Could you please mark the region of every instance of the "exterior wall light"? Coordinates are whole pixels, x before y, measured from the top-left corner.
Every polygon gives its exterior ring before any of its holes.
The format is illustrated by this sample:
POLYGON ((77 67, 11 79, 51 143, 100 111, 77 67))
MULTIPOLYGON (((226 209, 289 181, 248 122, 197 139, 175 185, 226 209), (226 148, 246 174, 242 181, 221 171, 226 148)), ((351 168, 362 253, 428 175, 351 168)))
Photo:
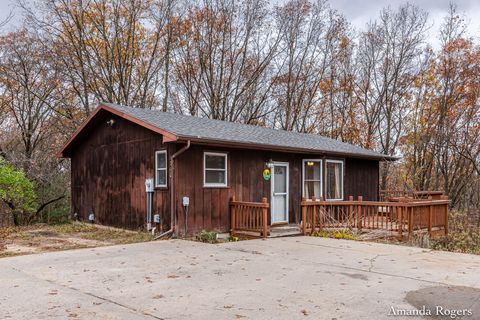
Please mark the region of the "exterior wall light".
POLYGON ((273 168, 273 161, 274 160, 270 159, 266 162, 265 163, 265 167, 270 169, 273 168))

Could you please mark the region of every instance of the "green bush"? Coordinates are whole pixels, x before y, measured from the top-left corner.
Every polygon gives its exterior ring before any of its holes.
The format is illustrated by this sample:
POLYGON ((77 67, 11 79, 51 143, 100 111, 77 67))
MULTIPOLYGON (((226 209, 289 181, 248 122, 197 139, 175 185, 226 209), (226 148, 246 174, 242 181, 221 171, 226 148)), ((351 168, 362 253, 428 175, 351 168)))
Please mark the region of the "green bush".
POLYGON ((34 190, 34 184, 25 175, 23 171, 17 170, 10 164, 6 163, 4 159, 0 158, 0 199, 5 202, 10 209, 13 216, 14 225, 18 225, 23 222, 21 220, 34 213, 36 204, 36 196, 34 190))
POLYGON ((196 235, 196 239, 201 242, 210 243, 216 243, 218 242, 217 237, 217 233, 213 231, 209 231, 203 230, 198 234, 196 235))

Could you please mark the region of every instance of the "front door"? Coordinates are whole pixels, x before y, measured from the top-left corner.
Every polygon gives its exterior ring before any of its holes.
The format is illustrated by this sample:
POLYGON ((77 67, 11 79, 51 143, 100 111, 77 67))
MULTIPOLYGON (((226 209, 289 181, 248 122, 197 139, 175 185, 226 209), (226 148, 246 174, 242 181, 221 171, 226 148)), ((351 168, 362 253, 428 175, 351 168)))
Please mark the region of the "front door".
POLYGON ((288 163, 283 163, 275 162, 273 166, 271 184, 271 224, 280 223, 288 223, 288 180, 289 168, 288 163))

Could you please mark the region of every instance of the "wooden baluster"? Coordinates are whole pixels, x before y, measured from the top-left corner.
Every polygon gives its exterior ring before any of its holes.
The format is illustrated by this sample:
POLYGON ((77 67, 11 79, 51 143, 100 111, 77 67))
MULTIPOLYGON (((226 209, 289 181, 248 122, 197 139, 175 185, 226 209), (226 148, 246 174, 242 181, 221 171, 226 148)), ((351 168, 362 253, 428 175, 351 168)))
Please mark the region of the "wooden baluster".
MULTIPOLYGON (((353 225, 351 225, 353 220, 353 208, 351 204, 349 204, 348 209, 348 227, 353 227, 353 225)), ((349 196, 349 202, 352 202, 354 198, 352 197, 354 196, 349 196)))
POLYGON ((345 213, 343 209, 343 206, 341 205, 339 205, 337 210, 338 210, 338 212, 340 219, 340 223, 342 226, 343 228, 345 221, 345 213))
POLYGON ((249 228, 253 230, 256 230, 255 221, 255 219, 257 208, 256 206, 250 206, 249 210, 250 214, 249 215, 249 222, 250 226, 249 228))
MULTIPOLYGON (((430 238, 432 235, 432 222, 433 210, 433 206, 431 202, 428 207, 428 231, 430 238)), ((432 200, 432 198, 430 195, 429 200, 432 200)))
POLYGON ((248 217, 248 219, 249 229, 253 229, 254 227, 253 223, 253 219, 254 215, 255 207, 251 207, 250 205, 248 212, 249 212, 248 217))
POLYGON ((241 221, 242 228, 246 228, 246 207, 242 205, 241 207, 242 213, 242 223, 241 221))
POLYGON ((448 203, 446 204, 444 204, 445 217, 444 232, 445 236, 448 236, 448 203))
MULTIPOLYGON (((236 208, 235 204, 231 204, 230 209, 231 207, 231 233, 234 233, 236 228, 235 221, 236 223, 236 208)), ((235 202, 235 196, 232 196, 231 202, 235 202)))
POLYGON ((319 209, 319 231, 321 232, 323 228, 323 225, 324 221, 323 221, 325 217, 325 209, 323 203, 323 197, 320 197, 321 206, 320 204, 319 209))
POLYGON ((409 206, 408 215, 408 234, 409 240, 413 234, 413 206, 409 206))
MULTIPOLYGON (((449 231, 448 228, 449 228, 448 223, 448 203, 446 203, 441 205, 440 205, 438 209, 438 214, 437 212, 436 216, 440 216, 441 211, 443 211, 444 219, 444 235, 447 236, 449 231)), ((444 195, 440 195, 440 200, 448 200, 448 196, 444 195)))
POLYGON ((313 205, 312 208, 312 219, 311 232, 312 234, 315 230, 316 226, 316 213, 317 209, 316 198, 314 195, 312 198, 313 205))
POLYGON ((375 227, 375 223, 373 213, 371 209, 373 209, 369 206, 367 206, 369 214, 370 220, 371 229, 374 229, 375 227))
POLYGON ((404 208, 403 206, 398 208, 400 212, 399 211, 399 216, 397 218, 397 222, 399 234, 400 239, 404 238, 403 237, 403 214, 404 208))
POLYGON ((364 228, 370 229, 370 207, 368 206, 366 206, 362 209, 365 210, 365 215, 367 216, 367 220, 366 227, 364 228))
MULTIPOLYGON (((394 206, 392 206, 389 218, 390 226, 390 230, 394 231, 393 230, 393 221, 394 217, 398 218, 398 207, 394 206)), ((388 220, 387 223, 388 225, 388 220)))
POLYGON ((362 219, 363 219, 362 214, 363 216, 363 210, 361 202, 363 201, 363 197, 362 196, 358 196, 358 198, 357 198, 359 203, 358 206, 358 214, 357 212, 358 217, 357 228, 361 230, 363 226, 362 219))

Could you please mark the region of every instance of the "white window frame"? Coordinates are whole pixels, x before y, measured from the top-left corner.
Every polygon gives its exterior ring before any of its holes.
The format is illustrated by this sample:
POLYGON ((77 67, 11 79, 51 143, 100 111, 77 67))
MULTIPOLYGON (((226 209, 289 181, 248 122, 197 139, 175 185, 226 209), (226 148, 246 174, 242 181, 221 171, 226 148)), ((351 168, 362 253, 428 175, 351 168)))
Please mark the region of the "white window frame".
POLYGON ((228 185, 228 153, 214 152, 204 152, 203 161, 203 186, 206 187, 212 188, 219 187, 227 187, 228 185), (220 156, 225 158, 225 169, 206 168, 206 157, 208 156, 220 156), (214 171, 224 171, 225 173, 225 183, 207 183, 206 180, 206 172, 207 170, 214 171))
POLYGON ((343 201, 344 199, 344 161, 340 160, 328 160, 327 158, 325 168, 325 187, 326 191, 325 193, 325 197, 327 201, 343 201), (342 198, 332 199, 327 199, 328 191, 328 178, 327 180, 328 163, 336 163, 341 164, 341 194, 342 198))
POLYGON ((160 150, 155 152, 155 187, 162 188, 163 186, 163 188, 167 187, 168 183, 168 159, 167 150, 160 150), (159 168, 158 165, 158 154, 165 154, 165 168, 159 168), (158 171, 161 170, 165 170, 165 184, 159 184, 157 180, 158 180, 158 171))
MULTIPOLYGON (((305 166, 306 162, 316 162, 320 164, 320 196, 323 196, 323 185, 324 181, 323 172, 323 160, 321 159, 303 159, 302 164, 302 197, 305 197, 305 166)), ((316 180, 308 180, 311 181, 318 181, 316 180)), ((311 199, 306 199, 309 200, 313 200, 311 199)), ((316 199, 319 200, 321 199, 316 199)))

